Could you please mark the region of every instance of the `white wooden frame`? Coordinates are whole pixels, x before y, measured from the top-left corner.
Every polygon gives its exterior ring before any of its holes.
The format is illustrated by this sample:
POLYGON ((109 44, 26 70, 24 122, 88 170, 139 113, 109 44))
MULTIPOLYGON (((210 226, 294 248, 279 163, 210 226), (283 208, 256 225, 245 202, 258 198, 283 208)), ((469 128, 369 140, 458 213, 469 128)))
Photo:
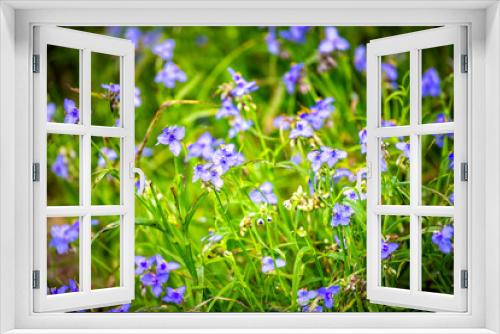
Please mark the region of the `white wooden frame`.
POLYGON ((368 298, 373 302, 390 305, 411 307, 424 310, 437 311, 442 310, 464 312, 467 308, 467 290, 461 287, 461 270, 467 270, 467 182, 461 180, 460 173, 461 163, 467 163, 467 85, 468 73, 462 73, 461 67, 462 55, 467 55, 466 34, 466 27, 450 26, 394 36, 370 41, 367 47, 367 103, 368 107, 367 138, 367 162, 370 169, 367 199, 368 232, 367 255, 368 298), (454 49, 454 117, 453 122, 426 124, 421 124, 421 50, 430 48, 451 45, 454 49), (422 279, 421 220, 422 216, 454 217, 454 293, 450 295, 422 291, 421 286, 422 279), (454 182, 455 202, 454 206, 429 206, 421 205, 421 135, 454 133, 454 182), (381 219, 382 215, 402 215, 410 217, 410 290, 381 286, 381 219), (381 127, 381 56, 403 53, 408 53, 410 61, 410 124, 407 126, 381 127), (410 205, 379 205, 381 196, 380 173, 381 140, 384 138, 406 136, 410 138, 410 205))
POLYGON ((282 1, 250 2, 198 1, 168 2, 150 0, 118 2, 102 0, 98 2, 82 1, 61 2, 57 1, 21 1, 12 0, 0 2, 0 151, 2 155, 0 162, 0 269, 2 273, 0 281, 0 332, 25 333, 77 333, 71 328, 80 328, 79 333, 121 333, 126 330, 113 328, 128 328, 127 333, 380 333, 499 333, 500 291, 499 287, 500 261, 499 228, 500 208, 499 174, 500 116, 496 112, 500 107, 500 68, 498 61, 500 54, 500 9, 495 1, 369 1, 361 0, 341 1, 282 1), (30 49, 29 45, 30 27, 35 23, 71 25, 230 25, 309 25, 391 25, 406 24, 435 26, 441 24, 469 24, 471 28, 469 43, 471 47, 471 112, 468 117, 470 165, 469 210, 468 216, 474 218, 468 243, 471 271, 467 314, 241 314, 217 314, 117 315, 119 320, 105 315, 38 315, 30 313, 30 269, 28 251, 23 251, 22 245, 30 245, 30 213, 22 199, 30 194, 30 134, 31 128, 29 94, 30 49), (146 326, 159 330, 145 330, 146 326), (90 327, 102 329, 83 330, 90 327), (16 189, 14 198, 11 189, 16 189), (11 143, 15 139, 16 149, 11 143))
POLYGON ((40 181, 33 183, 34 201, 34 269, 39 271, 39 288, 34 290, 34 312, 61 311, 70 311, 95 307, 128 303, 134 298, 135 285, 134 276, 134 155, 134 109, 133 105, 134 77, 134 45, 127 40, 56 27, 38 26, 34 29, 34 54, 40 55, 40 72, 33 74, 34 82, 33 94, 34 98, 34 162, 40 165, 40 181), (81 117, 79 124, 72 124, 48 122, 46 117, 47 95, 47 45, 71 48, 78 51, 80 56, 79 77, 80 84, 79 105, 81 117), (79 292, 49 295, 47 290, 47 221, 48 217, 80 217, 79 246, 79 292), (79 175, 80 202, 78 206, 47 206, 47 134, 79 135, 80 158, 79 175), (120 285, 116 287, 96 290, 91 289, 91 216, 109 216, 120 215, 120 285), (91 115, 91 55, 93 51, 118 57, 120 64, 120 116, 122 120, 120 127, 92 126, 91 115), (93 136, 118 138, 120 142, 120 205, 91 205, 91 140, 93 136))

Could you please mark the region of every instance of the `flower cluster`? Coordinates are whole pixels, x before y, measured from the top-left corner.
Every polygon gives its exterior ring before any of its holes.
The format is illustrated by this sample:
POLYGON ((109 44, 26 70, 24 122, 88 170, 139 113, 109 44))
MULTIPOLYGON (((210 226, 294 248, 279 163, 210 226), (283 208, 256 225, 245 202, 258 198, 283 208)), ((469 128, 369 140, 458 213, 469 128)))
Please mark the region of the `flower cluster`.
POLYGON ((71 292, 78 292, 79 290, 78 285, 76 281, 72 279, 69 279, 68 284, 69 285, 63 285, 59 287, 50 288, 48 289, 48 293, 52 295, 61 294, 71 292))
POLYGON ((216 148, 223 144, 223 140, 219 139, 215 139, 209 132, 205 132, 192 144, 188 145, 188 159, 195 158, 201 158, 209 162, 212 158, 216 148))
POLYGON ((303 312, 322 312, 324 307, 328 309, 332 309, 334 305, 334 296, 338 294, 340 290, 340 286, 333 285, 328 287, 320 287, 319 289, 315 290, 300 289, 297 293, 297 304, 301 306, 303 312))
POLYGON ((320 149, 311 151, 307 154, 307 158, 311 163, 312 170, 316 172, 320 169, 323 164, 326 164, 331 169, 338 161, 347 157, 347 152, 337 149, 330 148, 323 145, 320 149))
MULTIPOLYGON (((120 85, 118 84, 111 83, 109 84, 101 84, 101 87, 107 90, 105 97, 111 101, 113 103, 111 103, 114 108, 118 108, 120 99, 120 85)), ((141 94, 141 92, 139 88, 135 87, 134 92, 134 105, 135 107, 139 107, 142 103, 141 94)))
POLYGON ((64 101, 64 106, 65 114, 64 123, 73 124, 77 124, 79 121, 79 110, 76 106, 75 102, 73 100, 65 98, 64 101))
POLYGON ((332 52, 336 50, 343 51, 349 49, 350 46, 348 41, 344 38, 339 35, 337 29, 334 27, 326 27, 325 30, 325 39, 322 40, 318 48, 319 52, 323 54, 332 52))
POLYGON ((302 63, 298 63, 296 64, 292 64, 290 68, 289 72, 285 73, 283 77, 283 80, 285 84, 286 89, 289 94, 293 94, 295 91, 297 85, 300 84, 303 78, 304 72, 303 74, 304 64, 302 63))
POLYGON ((439 248, 442 253, 449 254, 453 249, 453 240, 454 230, 453 226, 447 225, 443 227, 441 231, 435 231, 433 234, 432 238, 432 242, 439 247, 439 248))
POLYGON ((52 226, 50 231, 51 239, 48 246, 54 248, 59 255, 66 254, 70 249, 70 243, 75 242, 79 237, 79 222, 77 219, 73 224, 69 225, 70 224, 54 225, 52 226))
POLYGON ((274 205, 276 205, 278 201, 277 196, 274 194, 273 187, 272 183, 268 182, 264 182, 263 184, 258 187, 258 189, 254 189, 251 191, 249 195, 251 200, 256 204, 263 203, 274 205))
POLYGON ((392 254, 393 253, 399 248, 399 244, 390 242, 385 242, 383 239, 381 242, 381 259, 384 260, 390 258, 392 254))
POLYGON ((184 83, 187 79, 187 75, 180 69, 178 65, 173 62, 173 56, 175 45, 175 41, 169 39, 153 47, 153 52, 166 62, 165 63, 160 71, 156 75, 155 79, 154 79, 156 83, 162 83, 166 87, 171 89, 175 87, 177 82, 184 83))
POLYGON ((106 147, 102 147, 100 151, 98 160, 97 165, 102 168, 106 166, 107 162, 111 162, 116 160, 117 158, 118 160, 118 155, 116 151, 114 149, 106 147))
POLYGON ((421 91, 422 97, 438 97, 441 93, 441 86, 440 88, 441 81, 438 73, 436 69, 431 67, 424 72, 422 76, 421 87, 422 85, 421 91))
POLYGON ((286 261, 284 259, 280 258, 273 259, 273 258, 269 256, 266 256, 262 258, 261 263, 262 261, 262 265, 261 269, 264 274, 272 272, 277 268, 281 268, 285 266, 286 265, 286 261))
POLYGON ((334 205, 333 212, 331 220, 331 225, 332 227, 336 227, 340 225, 345 226, 349 225, 351 218, 351 217, 354 213, 353 209, 348 205, 346 204, 340 204, 338 203, 334 205))

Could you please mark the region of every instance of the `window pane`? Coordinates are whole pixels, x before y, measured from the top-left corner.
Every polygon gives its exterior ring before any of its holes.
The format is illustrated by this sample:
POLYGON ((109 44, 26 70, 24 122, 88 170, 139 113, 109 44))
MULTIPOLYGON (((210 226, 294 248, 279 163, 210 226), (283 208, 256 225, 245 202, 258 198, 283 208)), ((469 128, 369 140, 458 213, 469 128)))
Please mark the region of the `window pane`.
POLYGON ((91 105, 92 114, 91 117, 93 125, 110 126, 121 126, 120 121, 120 57, 98 53, 91 53, 91 88, 92 92, 91 105))
POLYGON ((381 286, 388 287, 406 289, 410 289, 410 218, 406 216, 381 216, 381 273, 381 286))
POLYGON ((453 294, 454 290, 454 260, 453 237, 454 233, 453 222, 453 218, 445 217, 421 217, 422 229, 422 289, 423 291, 453 294))
POLYGON ((80 50, 49 45, 47 45, 47 121, 52 122, 75 124, 81 123, 79 107, 79 67, 80 50))
POLYGON ((51 206, 72 205, 79 205, 79 146, 80 136, 49 134, 47 136, 47 205, 51 206))
POLYGON ((388 205, 410 205, 410 199, 410 150, 409 137, 402 137, 398 138, 395 137, 391 138, 385 138, 381 139, 381 155, 379 168, 381 180, 381 204, 388 205))
POLYGON ((120 216, 103 216, 101 217, 92 217, 91 224, 92 235, 91 258, 92 273, 91 284, 92 289, 108 288, 120 286, 120 230, 121 220, 120 216))
POLYGON ((381 126, 385 127, 387 126, 408 125, 410 121, 409 111, 410 113, 410 88, 409 71, 410 67, 409 52, 385 56, 381 57, 380 74, 381 72, 381 126))
POLYGON ((448 134, 430 135, 421 136, 422 158, 422 205, 429 205, 452 206, 454 203, 454 172, 453 133, 448 134))
POLYGON ((120 138, 94 137, 92 139, 92 184, 91 203, 94 205, 115 205, 120 204, 120 138))
POLYGON ((61 218, 47 218, 47 284, 48 294, 58 294, 78 291, 79 273, 79 218, 61 218))
POLYGON ((421 94, 422 97, 421 112, 422 123, 436 123, 453 121, 454 77, 453 68, 454 64, 453 53, 453 46, 449 45, 427 49, 422 49, 421 54, 422 69, 421 94))

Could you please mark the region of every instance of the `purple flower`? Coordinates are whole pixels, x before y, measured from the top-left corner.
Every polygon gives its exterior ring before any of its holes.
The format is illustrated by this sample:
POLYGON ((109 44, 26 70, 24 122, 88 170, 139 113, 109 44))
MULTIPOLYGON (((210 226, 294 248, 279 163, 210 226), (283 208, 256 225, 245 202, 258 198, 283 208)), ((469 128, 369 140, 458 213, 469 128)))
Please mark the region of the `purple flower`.
POLYGON ((449 197, 449 199, 452 205, 453 203, 454 205, 454 193, 451 193, 449 197))
MULTIPOLYGON (((120 99, 120 85, 118 84, 111 83, 109 84, 101 84, 101 87, 107 90, 108 92, 108 96, 113 100, 119 101, 120 99)), ((134 92, 134 103, 135 107, 139 107, 141 105, 142 101, 140 96, 141 92, 139 88, 135 87, 134 92)))
POLYGON ((382 63, 381 66, 381 68, 384 73, 387 80, 391 82, 395 82, 396 81, 398 77, 398 73, 396 68, 395 65, 388 63, 382 63))
POLYGON ((334 27, 325 27, 325 39, 321 41, 321 42, 318 48, 319 52, 323 54, 332 52, 336 50, 340 50, 343 51, 349 49, 349 42, 345 39, 339 35, 337 29, 334 27))
POLYGON ((124 304, 109 310, 110 313, 125 313, 129 312, 131 305, 131 303, 127 303, 129 304, 124 304))
POLYGON ((135 107, 139 107, 142 103, 141 94, 141 92, 139 88, 135 87, 134 92, 134 105, 135 107))
POLYGON ((108 94, 112 95, 119 94, 120 92, 120 85, 118 84, 111 83, 109 84, 101 84, 101 87, 107 90, 108 90, 108 94))
POLYGON ((310 126, 308 122, 304 121, 296 121, 295 126, 290 133, 289 136, 290 139, 294 139, 298 137, 302 137, 307 138, 311 137, 314 135, 314 131, 312 127, 310 126))
POLYGON ((160 57, 164 60, 167 61, 171 61, 173 57, 173 54, 175 46, 175 41, 171 39, 167 39, 162 43, 156 45, 152 48, 152 52, 156 55, 160 57))
POLYGON ((354 63, 355 69, 359 72, 367 71, 366 70, 366 46, 364 45, 359 45, 355 50, 354 59, 354 63))
POLYGON ((395 243, 388 243, 382 240, 381 251, 381 259, 384 260, 388 258, 399 248, 399 244, 395 243))
POLYGON ((53 225, 50 232, 51 236, 51 239, 49 243, 49 247, 55 248, 56 252, 60 255, 65 254, 69 251, 69 244, 77 240, 79 236, 79 229, 78 220, 74 224, 70 225, 66 224, 60 225, 53 225))
POLYGON ((273 189, 273 185, 269 182, 265 182, 261 185, 260 185, 258 189, 255 189, 251 191, 249 195, 251 200, 255 203, 257 204, 261 203, 265 203, 273 205, 276 205, 278 200, 276 195, 274 194, 273 189))
POLYGON ((65 114, 64 123, 75 124, 79 122, 79 110, 77 109, 74 101, 70 99, 65 98, 64 101, 64 106, 65 114))
POLYGON ((292 162, 297 165, 299 165, 302 161, 302 156, 299 154, 294 154, 296 155, 292 156, 291 161, 292 162))
POLYGON ((186 286, 182 286, 176 289, 169 287, 166 288, 166 295, 162 300, 168 303, 173 303, 178 305, 182 303, 184 299, 184 295, 186 290, 186 286))
POLYGON ((302 75, 302 71, 304 67, 304 63, 299 63, 297 64, 291 65, 289 72, 285 73, 283 77, 283 80, 285 84, 288 93, 290 94, 294 93, 296 85, 298 84, 300 80, 302 75))
POLYGON ((307 158, 311 163, 311 168, 312 168, 314 172, 316 172, 320 169, 322 164, 321 151, 319 150, 313 150, 307 154, 307 158))
POLYGON ((384 127, 391 127, 396 126, 396 122, 395 122, 391 120, 381 120, 381 126, 384 127))
POLYGON ((153 258, 150 258, 148 259, 142 256, 136 256, 135 259, 136 268, 135 273, 137 275, 143 274, 144 272, 145 271, 151 269, 151 267, 153 263, 153 258))
POLYGON ((332 227, 336 227, 340 225, 345 226, 349 225, 351 217, 354 213, 352 209, 349 205, 345 205, 337 203, 334 207, 333 210, 333 214, 331 220, 331 225, 332 227))
POLYGON ((58 294, 60 294, 70 292, 78 292, 78 286, 75 280, 71 279, 69 279, 69 284, 68 286, 64 285, 58 288, 51 288, 49 289, 49 293, 53 295, 58 294))
POLYGON ((274 27, 269 27, 268 33, 266 34, 265 41, 267 45, 268 50, 271 54, 278 55, 280 51, 280 44, 276 37, 276 28, 274 27))
POLYGON ((213 164, 222 168, 224 174, 229 168, 237 166, 243 163, 245 157, 241 153, 237 152, 234 144, 230 144, 226 145, 222 145, 219 149, 217 149, 212 158, 213 164))
POLYGON ((188 146, 188 159, 200 157, 208 161, 212 158, 215 148, 221 144, 222 144, 222 140, 215 140, 209 132, 205 132, 198 138, 196 142, 188 146))
POLYGON ((164 86, 171 89, 175 87, 176 82, 186 82, 187 78, 186 74, 174 63, 172 61, 168 61, 164 66, 161 71, 156 74, 155 81, 157 83, 163 83, 164 86))
POLYGON ((198 35, 196 38, 196 43, 198 47, 202 47, 206 45, 208 42, 208 37, 205 35, 198 35))
POLYGON ((340 287, 338 286, 331 286, 329 287, 322 287, 317 290, 318 295, 324 302, 324 306, 330 309, 332 308, 334 303, 334 299, 333 296, 339 293, 340 287))
POLYGON ((51 167, 52 172, 59 177, 65 179, 69 179, 69 174, 67 162, 66 157, 62 154, 58 154, 54 162, 51 167))
POLYGON ((157 138, 157 145, 159 144, 168 145, 170 150, 175 156, 179 155, 181 149, 181 145, 180 141, 184 138, 185 134, 185 128, 177 126, 172 126, 170 127, 165 127, 162 132, 157 138))
POLYGON ((108 161, 115 161, 118 157, 118 155, 115 150, 106 147, 102 147, 100 151, 99 157, 97 162, 98 166, 102 168, 105 167, 108 161))
POLYGON ((356 177, 349 169, 345 168, 338 168, 335 170, 335 174, 333 175, 333 179, 334 183, 338 183, 342 178, 346 178, 349 180, 348 181, 352 182, 356 180, 356 177))
POLYGON ((347 157, 347 153, 344 151, 327 147, 321 147, 321 158, 322 162, 327 164, 329 168, 332 168, 339 160, 344 159, 347 157))
POLYGON ((221 235, 215 234, 214 231, 209 231, 208 235, 202 238, 201 241, 206 243, 213 244, 214 244, 222 240, 223 236, 221 235))
POLYGON ((395 144, 395 146, 398 150, 402 151, 404 156, 409 159, 410 159, 410 144, 405 142, 399 142, 395 144))
POLYGON ((223 185, 223 180, 220 178, 223 173, 222 167, 209 163, 195 166, 194 171, 193 177, 192 181, 195 182, 200 180, 206 183, 211 183, 216 189, 220 189, 223 185))
POLYGON ((349 189, 343 192, 343 193, 347 198, 348 199, 353 201, 360 200, 358 199, 364 200, 366 199, 366 195, 362 193, 361 192, 359 197, 356 191, 349 189))
MULTIPOLYGON (((449 136, 447 137, 451 138, 454 136, 452 134, 437 134, 432 136, 434 136, 436 143, 436 145, 440 148, 442 148, 444 144, 444 140, 445 136, 449 136)), ((447 122, 447 120, 445 114, 441 113, 439 113, 436 117, 435 123, 440 123, 447 122)))
POLYGON ((303 306, 305 306, 310 303, 309 302, 310 300, 315 299, 318 295, 317 291, 316 290, 312 290, 308 291, 307 289, 301 289, 297 291, 297 301, 298 305, 303 306))
POLYGON ((278 129, 283 130, 289 130, 291 126, 291 124, 293 120, 291 117, 287 116, 284 116, 280 115, 282 116, 277 116, 273 121, 273 126, 278 129))
POLYGON ((276 260, 273 260, 273 258, 269 256, 267 256, 262 258, 262 265, 261 269, 263 273, 268 273, 275 270, 276 268, 280 268, 285 266, 286 265, 286 261, 284 259, 280 258, 276 258, 276 260))
POLYGON ((288 30, 284 30, 280 31, 280 36, 284 39, 293 42, 301 44, 305 43, 306 39, 306 34, 309 30, 309 27, 305 26, 290 26, 288 30))
POLYGON ((130 27, 125 30, 124 37, 132 42, 136 48, 138 47, 140 39, 142 34, 140 29, 136 27, 130 27))
POLYGON ((176 262, 172 261, 169 262, 165 261, 161 255, 157 255, 153 258, 156 263, 156 272, 160 274, 167 273, 172 272, 170 271, 176 270, 180 268, 180 264, 176 262))
POLYGON ((158 298, 162 292, 163 288, 163 284, 167 282, 169 278, 169 274, 168 272, 164 272, 160 274, 151 272, 145 274, 141 277, 141 281, 144 286, 150 286, 153 294, 156 298, 158 298))
POLYGON ((452 152, 454 151, 450 152, 448 156, 449 164, 449 169, 452 170, 454 169, 454 152, 452 152))
POLYGON ((249 129, 253 124, 254 123, 250 120, 246 120, 239 116, 237 116, 230 121, 231 127, 229 130, 228 135, 229 138, 234 138, 238 133, 243 132, 249 129))
POLYGON ((56 110, 56 104, 52 102, 51 102, 47 104, 47 122, 51 122, 56 110))
POLYGON ((224 98, 222 101, 222 106, 218 111, 215 118, 219 119, 225 117, 239 116, 239 110, 235 107, 231 98, 224 98))
POLYGON ((453 249, 453 241, 454 229, 451 225, 447 225, 443 227, 441 231, 435 231, 433 234, 432 238, 432 242, 439 247, 439 248, 442 253, 449 254, 453 249))
POLYGON ((368 153, 367 152, 367 132, 366 128, 361 129, 358 134, 360 141, 361 149, 361 153, 364 154, 368 153))
POLYGON ((241 96, 249 94, 254 91, 258 89, 258 86, 257 86, 255 81, 249 82, 248 82, 244 79, 240 73, 236 72, 231 68, 228 69, 228 70, 232 77, 232 78, 236 85, 236 87, 231 91, 234 96, 241 96))
POLYGON ((329 118, 334 108, 332 104, 334 101, 334 99, 330 97, 319 101, 315 105, 310 108, 311 112, 301 114, 300 118, 307 121, 315 130, 321 129, 325 120, 329 118))
POLYGON ((156 43, 161 36, 161 31, 158 29, 154 29, 156 30, 152 30, 144 34, 142 39, 143 45, 150 47, 156 43))
POLYGON ((421 80, 422 90, 422 97, 429 97, 427 96, 436 97, 441 94, 441 90, 440 83, 441 83, 439 75, 435 68, 431 67, 424 72, 422 76, 422 82, 421 80))

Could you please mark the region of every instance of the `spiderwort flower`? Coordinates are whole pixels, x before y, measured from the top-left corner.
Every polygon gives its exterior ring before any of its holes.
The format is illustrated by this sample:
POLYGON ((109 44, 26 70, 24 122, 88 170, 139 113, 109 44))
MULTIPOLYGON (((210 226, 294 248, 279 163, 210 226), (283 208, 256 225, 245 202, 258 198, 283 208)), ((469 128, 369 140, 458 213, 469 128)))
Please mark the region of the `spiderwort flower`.
POLYGON ((214 231, 209 231, 208 235, 202 238, 201 241, 210 244, 214 244, 222 240, 223 236, 215 233, 214 231))
POLYGON ((291 65, 289 72, 285 73, 283 77, 283 80, 285 84, 288 93, 290 94, 294 93, 296 86, 299 82, 301 79, 302 75, 302 71, 304 67, 304 63, 296 63, 298 64, 291 65))
POLYGON ((155 29, 150 31, 149 31, 144 34, 142 40, 143 45, 148 47, 152 47, 158 40, 161 36, 161 32, 159 29, 155 29))
POLYGON ((387 80, 391 82, 395 82, 396 81, 398 77, 398 73, 396 68, 395 65, 388 63, 382 63, 381 66, 381 68, 384 73, 387 80))
POLYGON ((47 122, 51 122, 56 110, 56 104, 52 102, 49 102, 47 105, 47 122))
POLYGON ((435 231, 433 234, 432 238, 432 242, 439 247, 440 251, 443 253, 448 254, 452 252, 453 246, 453 241, 454 229, 451 225, 447 225, 443 227, 441 231, 435 231))
POLYGON ((58 294, 60 294, 70 292, 78 292, 78 286, 75 280, 71 279, 69 279, 69 283, 68 286, 64 285, 58 288, 51 288, 49 289, 49 293, 53 295, 58 294))
POLYGON ((224 98, 222 101, 222 105, 220 109, 218 111, 215 118, 219 119, 225 117, 239 116, 239 110, 235 107, 231 98, 224 98))
POLYGON ((344 159, 347 157, 347 153, 344 151, 338 149, 334 149, 327 147, 322 147, 321 150, 321 158, 322 162, 327 164, 329 168, 332 168, 339 160, 344 159))
POLYGON ((272 183, 268 182, 265 182, 261 185, 260 185, 258 189, 255 189, 251 191, 249 195, 251 200, 256 204, 263 203, 271 204, 272 205, 276 205, 278 201, 276 195, 274 194, 273 187, 272 183))
POLYGON ((230 121, 231 127, 229 130, 228 135, 229 138, 234 138, 238 133, 243 132, 249 129, 253 124, 254 123, 250 120, 246 120, 240 116, 237 116, 230 121))
POLYGON ((281 115, 274 118, 273 122, 273 126, 278 129, 283 130, 289 130, 293 119, 290 117, 281 115))
POLYGON ((173 126, 169 127, 165 127, 162 132, 157 138, 157 145, 161 144, 164 145, 168 145, 170 150, 175 156, 179 155, 181 149, 181 145, 180 141, 184 138, 185 134, 185 128, 177 126, 173 126))
POLYGON ((318 48, 319 52, 323 54, 332 52, 336 50, 340 50, 343 51, 349 49, 349 42, 344 38, 339 35, 337 29, 334 27, 325 27, 325 39, 321 41, 321 42, 318 48))
POLYGON ((156 273, 150 272, 143 275, 140 280, 144 286, 149 286, 151 287, 151 291, 156 298, 158 298, 162 292, 163 288, 163 284, 167 282, 169 278, 169 274, 168 272, 156 273))
POLYGON ((453 151, 449 153, 448 158, 449 162, 449 166, 448 166, 450 170, 453 170, 454 168, 454 153, 453 151))
POLYGON ((186 290, 186 286, 182 286, 176 289, 169 287, 166 288, 166 295, 162 300, 168 303, 173 303, 177 305, 181 304, 184 300, 184 295, 186 290))
POLYGON ((334 183, 338 183, 342 178, 347 178, 348 181, 352 182, 356 180, 356 177, 349 169, 345 168, 337 168, 334 173, 333 178, 334 183))
POLYGON ((203 165, 198 165, 194 167, 194 172, 192 182, 195 182, 199 180, 203 181, 205 183, 209 183, 213 185, 216 189, 220 189, 223 185, 223 180, 220 178, 223 173, 222 167, 215 165, 211 163, 208 163, 203 165))
POLYGON ((410 159, 410 144, 405 142, 399 142, 395 144, 395 146, 398 150, 402 151, 404 156, 409 159, 410 159))
POLYGON ((172 39, 168 39, 163 42, 154 46, 152 49, 152 52, 166 61, 171 61, 173 58, 173 54, 175 46, 175 41, 172 39))
POLYGON ((296 121, 295 126, 290 133, 289 136, 290 139, 294 139, 298 137, 302 137, 307 138, 311 137, 314 135, 314 131, 312 127, 310 126, 308 122, 304 121, 296 121))
POLYGON ((175 87, 177 81, 178 82, 182 83, 187 80, 187 76, 176 64, 171 61, 168 61, 161 70, 157 74, 155 78, 155 83, 163 83, 164 86, 171 89, 175 87))
POLYGON ((127 303, 129 304, 124 304, 109 310, 110 313, 125 313, 129 312, 131 305, 131 303, 127 303))
POLYGON ((301 289, 297 291, 297 304, 301 306, 306 306, 309 302, 310 300, 314 299, 318 296, 318 292, 316 290, 312 290, 308 291, 307 289, 301 289))
POLYGON ((322 287, 317 290, 318 295, 324 302, 324 306, 330 309, 332 308, 334 304, 334 300, 333 296, 339 293, 340 287, 338 286, 331 286, 329 287, 322 287))
POLYGON ((76 106, 74 101, 70 99, 65 98, 64 101, 64 106, 65 114, 64 123, 75 124, 79 122, 79 110, 76 106))
POLYGON ((454 193, 451 193, 449 197, 449 199, 452 205, 453 203, 454 205, 454 193))
POLYGON ((367 152, 367 132, 366 128, 361 129, 358 134, 360 141, 361 149, 361 153, 364 154, 368 153, 367 152))
POLYGON ((151 269, 151 267, 153 263, 152 258, 148 259, 142 256, 136 256, 135 259, 136 268, 135 273, 137 275, 143 274, 144 272, 145 271, 151 269))
POLYGON ((221 145, 221 147, 215 151, 212 160, 213 164, 220 167, 222 169, 222 173, 225 173, 229 168, 237 166, 243 163, 245 157, 241 153, 237 152, 234 144, 229 144, 227 145, 221 145))
POLYGON ((383 260, 387 259, 399 248, 399 244, 395 243, 388 243, 382 240, 381 249, 381 259, 383 260))
POLYGON ((310 107, 311 112, 301 114, 300 117, 305 120, 316 130, 321 129, 325 120, 329 118, 334 108, 332 104, 334 101, 334 99, 330 97, 318 101, 314 106, 310 107))
POLYGON ((73 225, 66 224, 61 225, 52 225, 50 233, 51 235, 51 239, 49 243, 49 247, 55 248, 56 252, 60 255, 68 253, 70 247, 69 244, 77 240, 79 235, 79 231, 78 224, 71 224, 73 225))
POLYGON ((314 172, 316 172, 320 169, 322 164, 321 151, 319 150, 313 150, 307 154, 307 158, 311 163, 311 168, 312 168, 314 172))
POLYGON ((243 78, 241 74, 235 71, 231 68, 227 69, 231 75, 234 82, 235 82, 236 86, 231 92, 233 95, 238 97, 241 96, 249 94, 254 91, 258 89, 258 86, 257 86, 255 81, 248 82, 243 78))
POLYGON ((301 164, 302 160, 302 156, 300 154, 295 154, 291 159, 290 158, 291 162, 297 165, 301 164))
POLYGON ((357 192, 351 189, 349 189, 343 192, 343 193, 347 198, 348 199, 353 201, 360 200, 358 199, 364 200, 366 199, 366 195, 364 193, 360 193, 359 197, 357 193, 357 192))
MULTIPOLYGON (((113 100, 114 100, 116 104, 120 99, 120 85, 118 84, 111 83, 109 84, 101 84, 101 87, 107 90, 107 95, 113 100)), ((140 96, 141 92, 139 88, 135 87, 134 92, 134 106, 139 108, 140 104, 141 106, 142 100, 140 96)))
POLYGON ((269 27, 268 31, 265 38, 265 42, 266 42, 269 53, 273 54, 274 55, 278 55, 280 51, 280 44, 276 37, 276 28, 274 27, 269 27))
POLYGON ((436 97, 441 94, 441 90, 440 83, 441 83, 439 75, 435 68, 431 67, 424 72, 422 76, 422 83, 421 81, 422 89, 422 97, 429 97, 427 96, 436 97))
POLYGON ((349 225, 351 217, 354 213, 352 209, 349 205, 345 205, 337 203, 334 207, 333 210, 333 214, 331 220, 331 225, 332 227, 336 227, 340 225, 345 226, 349 225))
POLYGON ((129 40, 133 43, 135 48, 137 48, 139 44, 142 34, 140 29, 136 27, 130 27, 125 30, 124 37, 129 40))
POLYGON ((366 46, 364 45, 360 45, 355 49, 354 60, 354 64, 355 68, 358 72, 362 72, 366 71, 366 46))
POLYGON ((280 31, 280 36, 284 39, 293 42, 301 44, 305 43, 306 39, 306 35, 309 30, 309 27, 305 26, 290 26, 288 30, 284 30, 280 31))
POLYGON ((52 172, 59 177, 64 179, 67 180, 69 179, 69 173, 67 161, 66 157, 62 154, 58 154, 54 162, 51 167, 52 172))
POLYGON ((198 138, 196 142, 188 146, 188 159, 193 158, 201 157, 205 160, 210 161, 213 155, 215 148, 221 144, 222 144, 222 140, 215 140, 209 132, 205 132, 198 138))
POLYGON ((102 168, 106 166, 108 160, 109 161, 115 161, 118 157, 118 155, 115 150, 106 147, 102 147, 100 151, 99 157, 97 162, 98 166, 102 168))
POLYGON ((273 260, 273 258, 269 256, 267 256, 262 258, 262 265, 261 269, 263 273, 268 273, 273 271, 277 268, 280 268, 285 266, 286 265, 286 261, 284 259, 280 258, 276 258, 276 260, 273 260))

